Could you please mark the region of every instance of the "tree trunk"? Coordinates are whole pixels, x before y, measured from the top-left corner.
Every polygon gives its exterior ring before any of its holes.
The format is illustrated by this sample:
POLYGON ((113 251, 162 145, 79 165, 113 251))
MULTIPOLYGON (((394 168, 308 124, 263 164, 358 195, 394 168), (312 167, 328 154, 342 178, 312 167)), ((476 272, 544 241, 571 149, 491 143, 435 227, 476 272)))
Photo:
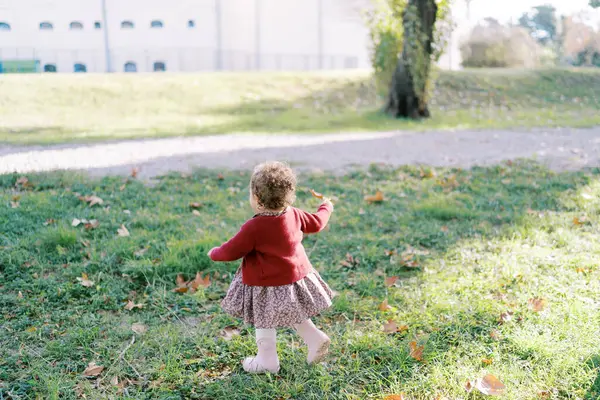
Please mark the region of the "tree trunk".
POLYGON ((404 34, 403 52, 399 58, 396 70, 393 77, 386 107, 386 112, 397 118, 428 118, 430 115, 424 94, 426 93, 426 83, 428 79, 431 66, 431 58, 433 50, 434 30, 437 14, 437 5, 435 0, 410 0, 403 16, 404 34), (420 77, 416 89, 413 83, 415 81, 412 73, 418 62, 415 56, 415 52, 420 53, 417 57, 423 57, 424 62, 419 68, 420 77), (422 46, 414 46, 420 39, 422 46))

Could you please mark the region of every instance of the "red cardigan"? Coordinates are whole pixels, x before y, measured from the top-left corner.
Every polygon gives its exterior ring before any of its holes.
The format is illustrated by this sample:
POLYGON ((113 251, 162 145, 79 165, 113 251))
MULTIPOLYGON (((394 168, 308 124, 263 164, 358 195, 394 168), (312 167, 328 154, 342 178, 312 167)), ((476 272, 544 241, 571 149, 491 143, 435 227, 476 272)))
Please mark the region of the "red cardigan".
POLYGON ((329 204, 322 204, 314 215, 292 207, 279 216, 256 216, 245 223, 234 237, 210 253, 210 258, 214 261, 233 261, 242 258, 242 279, 245 284, 251 286, 278 286, 291 284, 306 277, 313 269, 302 244, 303 233, 315 233, 324 229, 328 222, 333 209, 329 204))

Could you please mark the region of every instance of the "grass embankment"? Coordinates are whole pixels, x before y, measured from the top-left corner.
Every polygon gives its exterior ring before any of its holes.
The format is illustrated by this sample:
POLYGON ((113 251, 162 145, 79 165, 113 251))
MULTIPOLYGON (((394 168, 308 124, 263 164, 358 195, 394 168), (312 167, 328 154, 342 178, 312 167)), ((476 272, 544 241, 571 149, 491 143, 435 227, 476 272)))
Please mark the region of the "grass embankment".
POLYGON ((442 72, 432 101, 433 119, 419 122, 390 119, 379 112, 382 102, 377 95, 367 72, 206 74, 102 75, 0 75, 0 142, 16 144, 49 143, 189 135, 209 135, 235 132, 298 133, 351 131, 534 127, 539 126, 591 126, 600 124, 600 70, 554 70, 532 71, 500 70, 442 72))
POLYGON ((279 347, 283 367, 279 376, 251 376, 242 372, 239 360, 255 351, 253 331, 223 313, 218 305, 238 264, 215 265, 204 255, 209 248, 230 236, 249 215, 247 200, 248 174, 202 172, 189 176, 169 175, 150 188, 137 181, 110 178, 95 182, 60 174, 29 176, 28 182, 18 176, 0 176, 0 318, 0 398, 74 399, 84 395, 88 398, 185 399, 380 399, 389 394, 405 393, 409 399, 482 398, 465 392, 465 383, 491 373, 506 385, 505 399, 567 398, 596 399, 600 394, 600 312, 598 307, 600 243, 600 171, 556 174, 530 164, 509 164, 486 169, 422 171, 413 167, 396 170, 377 168, 340 177, 311 176, 302 180, 298 206, 309 208, 317 206, 306 190, 311 187, 339 198, 329 231, 305 239, 314 264, 338 293, 333 308, 316 320, 333 338, 332 353, 325 364, 307 368, 298 337, 291 332, 281 331, 279 347), (198 271, 211 276, 212 284, 193 293, 174 293, 178 273, 191 280, 198 271), (380 204, 367 204, 362 197, 382 189, 386 199, 380 204), (228 341, 220 334, 228 325, 241 332, 228 341), (91 206, 75 194, 102 198, 104 203, 91 206), (382 326, 390 319, 398 325, 398 333, 385 333, 382 326), (105 368, 88 370, 94 379, 82 376, 91 361, 105 368), (411 341, 423 347, 422 361, 417 353, 409 351, 411 341), (74 219, 98 220, 88 225, 71 226, 74 219), (385 277, 399 276, 393 287, 385 287, 385 277), (192 202, 202 203, 195 214, 189 206, 192 202), (379 310, 386 297, 391 309, 379 310), (123 224, 130 236, 116 233, 123 224))

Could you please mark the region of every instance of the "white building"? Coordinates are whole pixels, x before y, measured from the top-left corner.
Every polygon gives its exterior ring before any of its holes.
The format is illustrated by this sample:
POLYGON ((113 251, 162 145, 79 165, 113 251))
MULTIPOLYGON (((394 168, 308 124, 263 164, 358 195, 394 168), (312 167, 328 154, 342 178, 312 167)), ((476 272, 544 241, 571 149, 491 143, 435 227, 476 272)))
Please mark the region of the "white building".
POLYGON ((40 71, 75 72, 122 72, 241 70, 290 70, 364 68, 369 67, 368 46, 368 33, 357 11, 351 8, 347 0, 73 0, 0 0, 0 61, 4 72, 35 65, 40 71))

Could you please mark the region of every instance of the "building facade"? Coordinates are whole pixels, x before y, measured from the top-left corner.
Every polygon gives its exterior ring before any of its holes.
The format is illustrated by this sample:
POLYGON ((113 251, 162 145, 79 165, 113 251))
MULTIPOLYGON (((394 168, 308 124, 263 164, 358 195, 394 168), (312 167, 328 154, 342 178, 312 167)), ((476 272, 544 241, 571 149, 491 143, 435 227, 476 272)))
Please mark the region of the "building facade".
POLYGON ((348 6, 345 0, 60 0, 0 0, 0 71, 9 72, 32 70, 44 72, 155 72, 168 71, 185 72, 227 70, 298 70, 364 68, 369 67, 368 50, 368 33, 357 10, 348 6))

